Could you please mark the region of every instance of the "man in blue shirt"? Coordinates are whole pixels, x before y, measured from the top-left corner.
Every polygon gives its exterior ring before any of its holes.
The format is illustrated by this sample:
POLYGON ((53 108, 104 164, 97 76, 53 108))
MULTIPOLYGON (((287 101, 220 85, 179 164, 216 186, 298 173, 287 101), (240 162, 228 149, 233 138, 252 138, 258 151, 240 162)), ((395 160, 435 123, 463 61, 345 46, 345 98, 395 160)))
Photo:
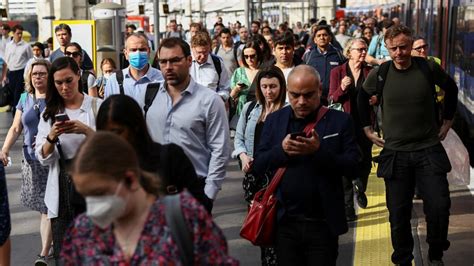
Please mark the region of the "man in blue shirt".
POLYGON ((159 50, 159 63, 164 75, 165 82, 160 88, 146 118, 153 140, 162 144, 175 143, 182 148, 193 164, 209 201, 205 206, 208 211, 212 210, 213 203, 225 177, 225 168, 230 155, 229 127, 223 100, 217 93, 195 82, 190 75, 190 67, 193 61, 188 43, 179 38, 169 38, 162 41, 159 50))
MULTIPOLYGON (((125 94, 135 99, 142 108, 145 106, 145 96, 148 84, 150 83, 163 82, 163 77, 161 71, 152 67, 148 62, 150 51, 147 37, 142 33, 133 33, 126 39, 124 53, 126 58, 129 62, 129 66, 122 70, 122 81, 124 93, 125 94)), ((104 90, 105 98, 114 94, 120 94, 120 86, 117 80, 117 74, 115 73, 110 76, 104 90)))

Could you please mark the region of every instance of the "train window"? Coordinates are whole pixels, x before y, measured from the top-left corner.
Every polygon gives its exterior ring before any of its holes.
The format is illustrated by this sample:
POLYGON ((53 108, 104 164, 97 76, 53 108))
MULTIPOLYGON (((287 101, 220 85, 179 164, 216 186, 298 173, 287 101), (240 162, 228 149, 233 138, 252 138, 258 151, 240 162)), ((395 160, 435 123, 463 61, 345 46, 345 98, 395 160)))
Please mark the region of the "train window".
POLYGON ((451 48, 451 59, 453 64, 460 69, 468 74, 472 75, 473 66, 474 58, 474 5, 470 5, 462 6, 463 5, 454 7, 454 13, 453 11, 454 18, 452 26, 453 26, 452 34, 453 40, 451 48))

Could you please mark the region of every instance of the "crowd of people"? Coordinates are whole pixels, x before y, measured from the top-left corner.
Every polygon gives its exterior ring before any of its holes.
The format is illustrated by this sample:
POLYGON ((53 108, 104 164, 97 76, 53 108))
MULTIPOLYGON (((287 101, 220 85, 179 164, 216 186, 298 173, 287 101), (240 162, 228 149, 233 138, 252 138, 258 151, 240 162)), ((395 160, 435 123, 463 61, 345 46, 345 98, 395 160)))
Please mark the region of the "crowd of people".
POLYGON ((442 265, 442 255, 449 248, 448 231, 450 200, 446 174, 451 168, 441 143, 451 126, 457 99, 457 84, 427 54, 428 44, 396 19, 361 17, 346 19, 312 20, 307 24, 297 23, 292 29, 286 22, 273 29, 267 21, 253 21, 248 28, 237 22, 225 27, 221 17, 209 31, 201 23, 192 23, 187 32, 173 19, 159 45, 152 44, 150 36, 127 24, 124 53, 128 66, 120 70, 112 59, 106 58, 99 64, 101 76, 97 77, 90 57, 78 43, 71 42, 72 33, 69 25, 61 24, 54 29, 60 48, 46 51, 41 43, 30 45, 21 40, 22 29, 19 25, 12 28, 13 38, 8 37, 8 26, 4 24, 0 53, 3 60, 2 83, 11 89, 13 121, 0 153, 0 189, 2 225, 0 259, 5 261, 10 248, 8 206, 3 165, 7 166, 10 149, 24 132, 21 197, 22 204, 41 214, 41 247, 35 265, 47 265, 51 258, 66 265, 98 264, 105 259, 117 264, 135 265, 152 263, 186 265, 238 265, 238 261, 229 255, 226 238, 212 219, 212 210, 226 175, 226 167, 230 157, 237 158, 243 173, 243 197, 250 206, 256 192, 266 187, 278 169, 285 169, 276 193, 278 214, 274 245, 261 248, 261 265, 335 265, 338 254, 338 237, 348 231, 348 223, 357 219, 354 200, 361 209, 368 206, 366 191, 372 160, 379 162, 377 175, 385 180, 393 249, 392 262, 398 265, 411 265, 413 250, 410 222, 415 183, 423 203, 427 222, 430 265, 442 265), (181 227, 171 224, 169 210, 178 208, 181 227), (372 144, 383 147, 380 157, 372 158, 372 144), (308 133, 305 129, 311 122, 316 124, 308 133), (157 56, 150 58, 155 45, 157 56))

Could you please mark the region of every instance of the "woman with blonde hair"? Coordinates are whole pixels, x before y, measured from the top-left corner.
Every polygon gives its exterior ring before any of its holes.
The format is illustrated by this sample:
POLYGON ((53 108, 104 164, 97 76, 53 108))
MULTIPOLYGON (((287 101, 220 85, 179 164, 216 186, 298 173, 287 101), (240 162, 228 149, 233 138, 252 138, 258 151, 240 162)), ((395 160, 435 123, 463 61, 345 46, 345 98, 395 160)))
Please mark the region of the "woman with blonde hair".
POLYGON ((357 103, 358 93, 362 89, 362 85, 372 68, 366 64, 365 59, 367 52, 367 43, 361 38, 356 38, 348 41, 343 53, 349 60, 345 63, 331 70, 330 81, 329 100, 342 105, 344 112, 349 113, 353 118, 355 125, 356 138, 359 146, 362 152, 362 159, 359 163, 353 176, 344 177, 343 182, 345 197, 346 219, 353 222, 356 218, 354 206, 353 194, 355 189, 358 205, 362 208, 366 208, 368 203, 365 193, 371 168, 371 154, 372 142, 365 136, 358 113, 357 103))
POLYGON ((8 163, 10 150, 23 131, 23 154, 22 169, 21 173, 22 179, 20 198, 22 205, 41 214, 40 231, 42 246, 41 250, 35 263, 37 265, 46 265, 49 251, 52 243, 51 224, 47 217, 47 209, 44 200, 45 193, 48 174, 48 166, 42 166, 36 157, 34 152, 40 119, 40 115, 47 105, 45 100, 48 83, 47 79, 51 64, 47 60, 39 59, 31 64, 26 74, 25 83, 26 92, 22 94, 18 103, 14 119, 5 139, 0 155, 0 159, 5 167, 8 163))

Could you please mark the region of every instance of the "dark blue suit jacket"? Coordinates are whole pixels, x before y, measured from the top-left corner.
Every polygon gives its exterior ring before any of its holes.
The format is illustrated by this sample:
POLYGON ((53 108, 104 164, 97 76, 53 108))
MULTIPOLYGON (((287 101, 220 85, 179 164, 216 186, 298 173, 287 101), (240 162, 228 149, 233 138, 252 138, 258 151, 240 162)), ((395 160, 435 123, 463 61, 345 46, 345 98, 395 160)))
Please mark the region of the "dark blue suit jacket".
MULTIPOLYGON (((306 156, 311 168, 314 169, 314 182, 310 184, 319 195, 320 204, 324 211, 323 215, 328 223, 333 234, 338 235, 345 233, 348 229, 345 215, 344 198, 342 183, 342 176, 350 173, 357 164, 360 157, 360 153, 357 145, 355 139, 352 119, 348 114, 330 109, 315 128, 319 136, 321 143, 319 150, 312 155, 306 156)), ((282 147, 282 142, 288 133, 288 128, 290 117, 293 112, 290 105, 278 111, 273 113, 266 119, 263 131, 260 139, 260 143, 255 154, 255 159, 253 165, 253 170, 256 176, 262 176, 266 173, 271 173, 271 176, 279 167, 286 166, 291 166, 292 162, 291 158, 285 153, 282 147)), ((281 218, 285 210, 282 208, 279 209, 279 217, 281 218)), ((282 203, 281 194, 277 193, 277 197, 282 203)), ((298 178, 285 175, 283 178, 298 178)))

